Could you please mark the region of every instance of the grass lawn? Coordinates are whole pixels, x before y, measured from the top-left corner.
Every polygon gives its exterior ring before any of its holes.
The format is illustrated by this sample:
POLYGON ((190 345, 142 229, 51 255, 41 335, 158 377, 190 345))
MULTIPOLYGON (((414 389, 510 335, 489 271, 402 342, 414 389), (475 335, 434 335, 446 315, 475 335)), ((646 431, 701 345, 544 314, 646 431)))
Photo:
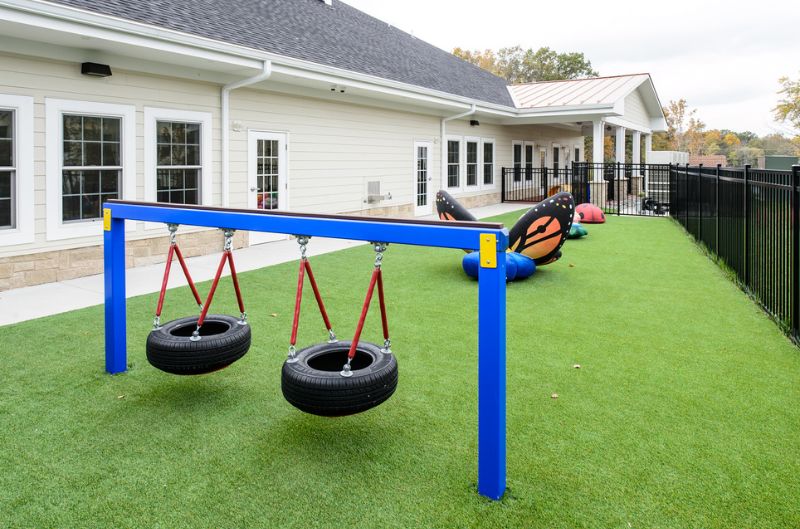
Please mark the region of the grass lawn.
MULTIPOLYGON (((541 268, 531 279, 508 286, 508 493, 501 502, 490 502, 476 495, 477 285, 460 271, 461 253, 452 250, 391 246, 384 262, 393 344, 400 367, 400 385, 394 397, 380 407, 357 416, 329 420, 301 413, 282 400, 279 378, 291 324, 296 262, 241 275, 253 328, 253 349, 239 362, 219 373, 187 378, 163 374, 147 364, 144 349, 157 295, 129 300, 129 372, 113 377, 103 373, 103 312, 100 306, 0 329, 0 527, 124 527, 128 528, 231 527, 391 527, 784 528, 800 526, 800 352, 668 219, 610 218, 605 226, 589 226, 589 237, 566 244, 561 262, 541 268)), ((338 335, 346 338, 354 328, 371 269, 372 250, 365 246, 312 259, 338 335)), ((323 341, 325 333, 308 291, 299 344, 323 341)), ((164 319, 184 316, 193 304, 187 289, 169 291, 164 319)), ((236 313, 230 281, 223 282, 212 312, 236 313)), ((378 341, 380 319, 375 309, 363 337, 378 341)), ((517 213, 498 218, 510 226, 517 213)))

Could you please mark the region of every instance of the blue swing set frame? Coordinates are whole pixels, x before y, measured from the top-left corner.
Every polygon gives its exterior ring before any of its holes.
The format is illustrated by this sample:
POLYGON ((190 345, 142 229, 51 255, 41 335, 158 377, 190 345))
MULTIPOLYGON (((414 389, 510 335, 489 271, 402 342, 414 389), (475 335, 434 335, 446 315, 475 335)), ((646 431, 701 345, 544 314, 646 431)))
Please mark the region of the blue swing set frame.
POLYGON ((368 218, 333 215, 320 215, 210 207, 112 200, 103 205, 104 239, 105 329, 105 364, 107 373, 115 374, 127 370, 125 260, 125 221, 139 221, 303 235, 437 247, 476 250, 480 251, 478 326, 478 493, 497 501, 503 496, 506 486, 506 292, 505 253, 508 246, 508 231, 499 223, 456 223, 402 219, 368 218))

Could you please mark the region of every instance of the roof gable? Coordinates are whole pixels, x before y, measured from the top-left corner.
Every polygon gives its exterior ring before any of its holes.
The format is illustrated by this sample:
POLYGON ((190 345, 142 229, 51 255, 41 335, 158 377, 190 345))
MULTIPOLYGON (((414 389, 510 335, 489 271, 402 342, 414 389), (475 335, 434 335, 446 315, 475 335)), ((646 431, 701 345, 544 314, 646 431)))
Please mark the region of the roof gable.
POLYGON ((241 46, 396 81, 499 105, 514 107, 504 80, 337 0, 330 7, 320 0, 161 0, 140 1, 120 0, 48 0, 54 3, 152 25, 241 46))

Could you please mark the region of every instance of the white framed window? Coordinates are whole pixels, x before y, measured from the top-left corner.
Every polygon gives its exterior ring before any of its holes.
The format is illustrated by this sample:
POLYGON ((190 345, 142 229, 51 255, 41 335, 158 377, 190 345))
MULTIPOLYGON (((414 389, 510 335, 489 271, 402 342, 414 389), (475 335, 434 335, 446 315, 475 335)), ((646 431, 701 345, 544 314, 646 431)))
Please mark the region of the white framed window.
POLYGON ((513 179, 516 183, 521 180, 521 176, 523 161, 523 142, 519 140, 513 140, 512 143, 512 157, 513 175, 513 179))
POLYGON ((467 137, 465 140, 465 181, 466 187, 479 187, 480 150, 480 138, 467 137))
POLYGON ((212 113, 148 107, 144 108, 144 125, 145 199, 149 201, 210 205, 212 200, 212 113))
POLYGON ((552 167, 556 175, 561 165, 561 152, 562 152, 560 144, 552 143, 552 167))
POLYGON ((33 97, 0 94, 0 246, 30 243, 34 241, 34 191, 33 158, 34 154, 33 111, 33 97))
POLYGON ((482 141, 482 169, 481 182, 483 187, 489 188, 495 186, 495 142, 493 138, 484 138, 482 141))
POLYGON ((447 142, 447 188, 460 188, 461 184, 461 142, 460 138, 454 138, 448 137, 447 142))
POLYGON ((581 162, 581 149, 580 145, 575 144, 577 145, 574 145, 574 162, 581 162))
MULTIPOLYGON (((46 98, 46 154, 47 240, 56 240, 102 234, 102 202, 111 198, 136 199, 136 163, 135 106, 46 98)), ((134 223, 126 223, 129 230, 133 228, 134 223)))

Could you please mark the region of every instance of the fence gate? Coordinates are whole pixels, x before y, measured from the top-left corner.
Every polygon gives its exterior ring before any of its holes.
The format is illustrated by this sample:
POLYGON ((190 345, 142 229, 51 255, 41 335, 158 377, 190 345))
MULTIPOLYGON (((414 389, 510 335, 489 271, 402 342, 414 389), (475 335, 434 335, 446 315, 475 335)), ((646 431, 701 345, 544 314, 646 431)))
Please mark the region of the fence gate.
POLYGON ((668 164, 635 164, 607 163, 597 164, 578 162, 566 168, 524 167, 502 168, 502 198, 504 202, 537 202, 560 191, 572 192, 577 204, 590 202, 602 208, 607 214, 649 216, 663 216, 668 214, 670 209, 670 177, 668 164))

